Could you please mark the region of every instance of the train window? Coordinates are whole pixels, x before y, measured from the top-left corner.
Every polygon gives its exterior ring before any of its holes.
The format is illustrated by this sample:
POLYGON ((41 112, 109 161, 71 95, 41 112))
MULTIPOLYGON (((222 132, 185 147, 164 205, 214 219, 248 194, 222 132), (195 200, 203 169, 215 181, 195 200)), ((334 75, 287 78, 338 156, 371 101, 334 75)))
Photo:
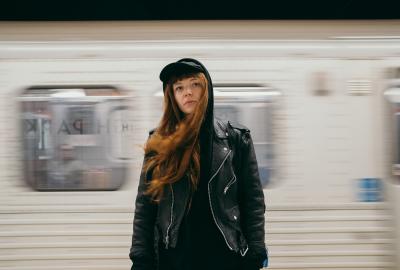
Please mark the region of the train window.
POLYGON ((116 190, 123 184, 127 175, 128 165, 126 161, 130 159, 132 153, 128 151, 133 130, 127 103, 129 97, 125 91, 111 86, 35 86, 25 90, 20 97, 24 159, 24 177, 26 182, 36 190, 45 191, 111 190, 116 190))
POLYGON ((275 148, 272 134, 273 128, 273 110, 280 92, 265 85, 251 84, 217 84, 214 85, 215 107, 215 112, 216 116, 226 121, 236 122, 247 126, 251 131, 259 167, 260 176, 263 187, 272 186, 273 182, 276 181, 275 148))

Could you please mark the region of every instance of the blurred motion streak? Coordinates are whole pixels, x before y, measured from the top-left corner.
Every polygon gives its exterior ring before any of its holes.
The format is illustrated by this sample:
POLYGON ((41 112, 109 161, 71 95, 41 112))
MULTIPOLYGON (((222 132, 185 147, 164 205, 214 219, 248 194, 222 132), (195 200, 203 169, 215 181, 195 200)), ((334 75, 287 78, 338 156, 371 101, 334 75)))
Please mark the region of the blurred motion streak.
POLYGON ((73 23, 26 23, 0 22, 0 135, 0 270, 128 269, 130 262, 128 256, 131 237, 134 202, 143 158, 143 146, 149 131, 158 125, 163 109, 163 95, 157 72, 167 63, 183 57, 195 57, 209 67, 215 87, 215 114, 223 120, 242 123, 251 131, 266 199, 266 239, 270 257, 270 269, 388 270, 400 269, 400 27, 399 21, 243 22, 213 21, 191 22, 73 23))

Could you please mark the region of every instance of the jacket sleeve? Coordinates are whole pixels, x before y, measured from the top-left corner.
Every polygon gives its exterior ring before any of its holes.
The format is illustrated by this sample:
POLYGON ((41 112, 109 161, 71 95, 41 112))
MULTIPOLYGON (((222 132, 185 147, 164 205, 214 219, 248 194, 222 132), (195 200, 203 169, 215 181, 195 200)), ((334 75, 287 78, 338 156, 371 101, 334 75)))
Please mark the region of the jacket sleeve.
MULTIPOLYGON (((157 204, 151 201, 150 196, 143 194, 146 190, 148 180, 151 179, 151 171, 144 173, 142 168, 137 194, 135 205, 135 209, 133 225, 133 229, 132 244, 130 250, 129 256, 132 262, 131 270, 156 270, 155 241, 155 236, 154 231, 157 212, 157 204)), ((146 158, 144 160, 145 163, 146 158)))
POLYGON ((245 269, 259 269, 268 265, 264 265, 268 258, 267 250, 265 244, 265 219, 264 215, 266 210, 263 190, 261 185, 255 152, 250 132, 247 130, 241 134, 240 152, 241 160, 240 172, 241 180, 241 189, 239 192, 240 207, 242 219, 242 229, 249 248, 245 256, 245 269))

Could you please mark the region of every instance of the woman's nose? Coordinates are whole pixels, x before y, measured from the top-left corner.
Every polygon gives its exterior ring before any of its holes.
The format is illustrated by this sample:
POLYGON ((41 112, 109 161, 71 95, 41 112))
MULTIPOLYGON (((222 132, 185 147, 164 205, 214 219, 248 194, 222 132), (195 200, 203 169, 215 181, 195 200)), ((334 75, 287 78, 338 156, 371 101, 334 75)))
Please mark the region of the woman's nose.
POLYGON ((192 88, 190 87, 186 87, 186 89, 185 94, 188 95, 192 95, 192 88))

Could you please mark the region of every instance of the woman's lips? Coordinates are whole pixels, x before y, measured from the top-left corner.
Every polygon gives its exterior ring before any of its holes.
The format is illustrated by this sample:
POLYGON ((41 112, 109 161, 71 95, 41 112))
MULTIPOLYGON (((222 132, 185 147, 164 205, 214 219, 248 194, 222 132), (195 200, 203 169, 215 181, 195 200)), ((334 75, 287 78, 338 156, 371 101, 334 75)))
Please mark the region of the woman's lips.
POLYGON ((190 105, 196 102, 197 101, 192 100, 194 101, 188 101, 183 104, 185 105, 190 105))

